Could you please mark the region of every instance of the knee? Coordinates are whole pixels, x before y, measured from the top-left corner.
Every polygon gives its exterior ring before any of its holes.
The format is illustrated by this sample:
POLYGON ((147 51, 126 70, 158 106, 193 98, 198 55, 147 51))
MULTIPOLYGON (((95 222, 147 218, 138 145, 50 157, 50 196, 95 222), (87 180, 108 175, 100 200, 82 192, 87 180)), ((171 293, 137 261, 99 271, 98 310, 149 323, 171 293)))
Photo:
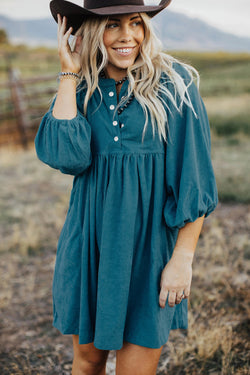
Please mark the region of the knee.
POLYGON ((78 352, 78 353, 74 355, 73 364, 73 370, 72 375, 100 375, 105 374, 105 370, 107 357, 97 358, 93 358, 93 356, 89 356, 84 353, 85 354, 81 353, 78 352))
POLYGON ((79 344, 79 338, 77 335, 73 335, 74 356, 73 363, 73 368, 72 375, 105 375, 105 371, 106 363, 109 351, 104 350, 100 350, 95 347, 93 343, 85 344, 79 344))
POLYGON ((79 356, 74 358, 73 363, 73 369, 76 371, 71 374, 80 375, 100 375, 105 374, 106 361, 104 360, 93 360, 85 358, 79 357, 79 356))

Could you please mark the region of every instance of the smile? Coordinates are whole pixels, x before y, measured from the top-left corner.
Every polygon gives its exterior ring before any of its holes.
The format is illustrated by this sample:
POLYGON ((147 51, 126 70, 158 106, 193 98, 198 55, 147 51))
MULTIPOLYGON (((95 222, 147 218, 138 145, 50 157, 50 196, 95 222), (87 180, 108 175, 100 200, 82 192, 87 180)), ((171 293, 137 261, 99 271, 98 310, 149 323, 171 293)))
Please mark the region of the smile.
POLYGON ((127 48, 114 48, 115 51, 120 55, 126 56, 131 54, 133 51, 135 47, 131 47, 127 48))

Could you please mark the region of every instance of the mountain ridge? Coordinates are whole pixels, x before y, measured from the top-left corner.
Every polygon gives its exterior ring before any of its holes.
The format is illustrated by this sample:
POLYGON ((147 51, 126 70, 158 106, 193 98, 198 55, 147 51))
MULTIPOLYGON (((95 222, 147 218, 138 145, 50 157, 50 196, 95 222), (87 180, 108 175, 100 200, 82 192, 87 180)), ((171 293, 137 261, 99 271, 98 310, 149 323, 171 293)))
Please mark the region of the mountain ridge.
MULTIPOLYGON (((179 50, 206 51, 250 52, 250 38, 237 36, 220 30, 197 18, 191 18, 182 14, 170 11, 160 13, 157 17, 152 20, 157 34, 162 41, 164 49, 179 50)), ((52 18, 47 18, 32 20, 15 20, 0 14, 0 28, 5 29, 11 42, 15 44, 26 44, 32 46, 44 45, 50 47, 56 47, 57 43, 57 26, 52 18)))

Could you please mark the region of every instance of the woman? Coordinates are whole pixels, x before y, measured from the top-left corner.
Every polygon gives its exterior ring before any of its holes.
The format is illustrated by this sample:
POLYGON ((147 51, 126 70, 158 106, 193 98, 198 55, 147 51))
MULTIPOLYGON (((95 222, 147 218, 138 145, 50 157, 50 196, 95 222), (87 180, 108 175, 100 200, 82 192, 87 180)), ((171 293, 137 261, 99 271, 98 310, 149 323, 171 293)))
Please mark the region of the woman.
POLYGON ((155 375, 162 347, 167 342, 170 329, 187 328, 187 299, 190 293, 193 256, 204 219, 217 205, 217 191, 210 156, 210 135, 206 112, 193 79, 194 69, 175 60, 162 52, 160 44, 152 30, 150 19, 169 4, 171 0, 163 0, 159 6, 145 6, 142 0, 85 1, 85 8, 61 0, 52 0, 51 11, 58 24, 58 41, 61 70, 58 92, 50 109, 43 118, 35 140, 38 157, 52 167, 75 176, 66 220, 59 239, 53 285, 54 326, 65 334, 72 334, 74 351, 73 374, 105 374, 105 366, 109 350, 116 350, 116 375, 135 374, 155 375), (70 34, 75 34, 75 45, 72 51, 68 42, 70 34))

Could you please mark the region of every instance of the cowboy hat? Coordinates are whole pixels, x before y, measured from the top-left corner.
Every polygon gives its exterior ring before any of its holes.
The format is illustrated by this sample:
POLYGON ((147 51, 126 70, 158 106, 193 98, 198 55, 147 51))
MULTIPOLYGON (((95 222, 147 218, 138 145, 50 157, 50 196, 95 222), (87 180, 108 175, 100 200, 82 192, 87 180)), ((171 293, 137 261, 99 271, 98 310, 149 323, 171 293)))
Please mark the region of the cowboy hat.
POLYGON ((152 17, 168 6, 172 0, 162 0, 159 5, 149 6, 144 5, 144 0, 84 0, 84 4, 83 7, 77 5, 68 1, 60 0, 52 0, 50 3, 50 8, 52 15, 57 23, 57 14, 59 13, 62 17, 65 16, 67 17, 67 27, 73 27, 72 35, 76 32, 83 22, 85 17, 96 16, 105 16, 117 14, 127 14, 139 12, 143 12, 147 13, 151 17, 152 17))

